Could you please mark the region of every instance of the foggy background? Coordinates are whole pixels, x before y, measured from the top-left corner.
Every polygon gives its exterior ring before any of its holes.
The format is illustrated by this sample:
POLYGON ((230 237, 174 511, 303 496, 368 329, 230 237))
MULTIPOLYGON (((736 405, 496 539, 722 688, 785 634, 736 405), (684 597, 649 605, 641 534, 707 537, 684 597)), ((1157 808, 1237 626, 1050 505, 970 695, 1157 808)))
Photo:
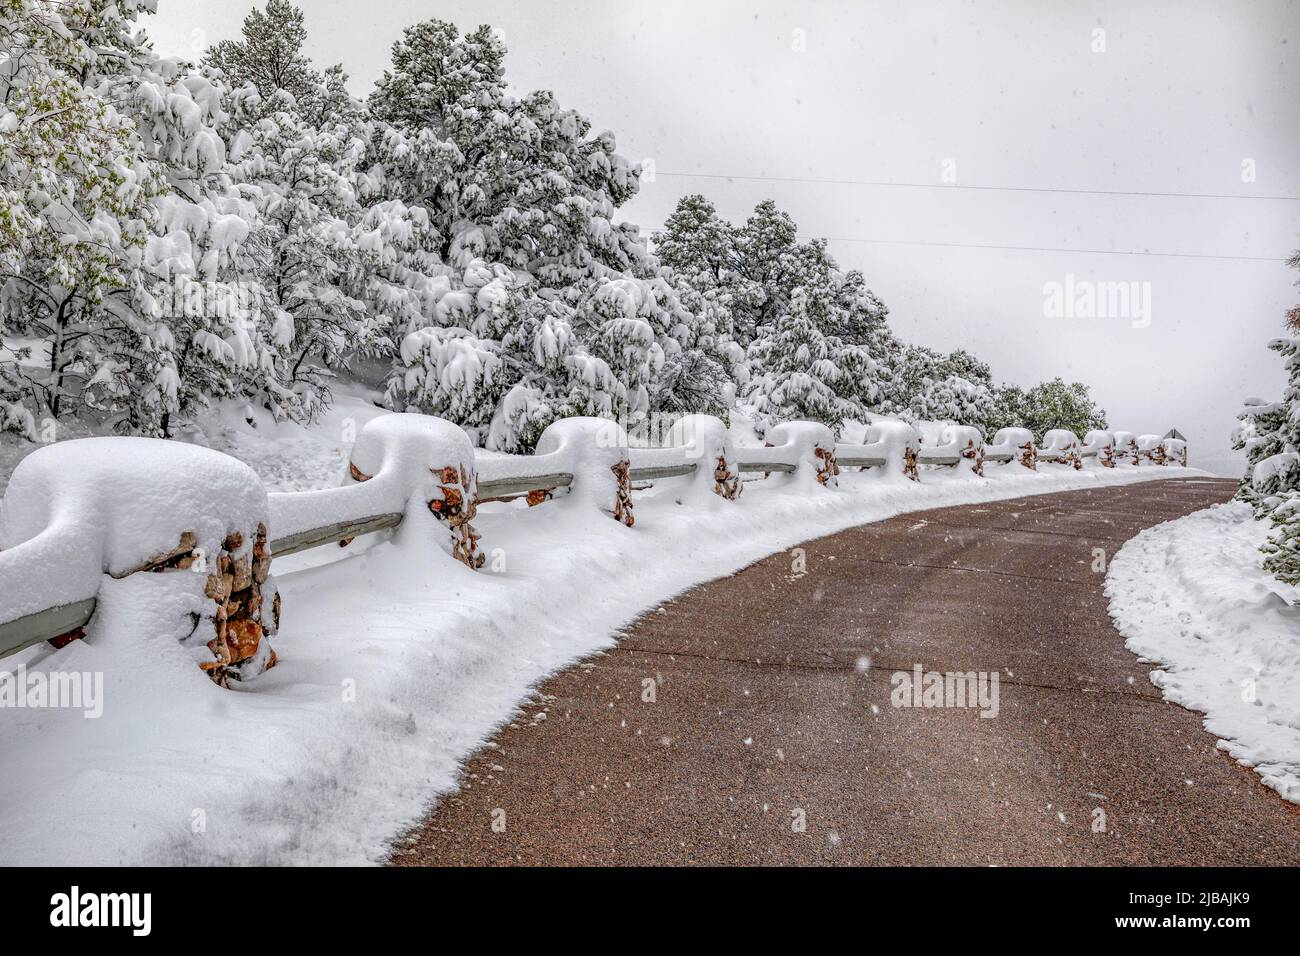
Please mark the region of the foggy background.
MULTIPOLYGON (((992 365, 995 378, 1027 386, 1056 376, 1088 383, 1116 429, 1162 433, 1174 425, 1189 437, 1192 463, 1234 477, 1245 467, 1227 439, 1246 395, 1279 396, 1286 377, 1267 340, 1282 334, 1282 313, 1300 298, 1283 259, 1300 245, 1300 29, 1300 4, 1277 2, 826 2, 475 2, 432 0, 295 0, 306 13, 309 52, 319 68, 341 61, 356 95, 368 95, 403 27, 430 17, 452 20, 465 30, 486 22, 501 30, 510 49, 507 77, 518 90, 544 87, 617 136, 620 151, 634 162, 652 160, 654 172, 623 216, 651 231, 661 225, 681 195, 702 191, 734 222, 769 196, 794 217, 803 236, 825 236, 842 268, 860 268, 891 312, 891 325, 902 338, 944 351, 967 347, 992 365), (1151 320, 1046 318, 1043 286, 1069 275, 1081 280, 1150 283, 1151 320)), ((143 21, 160 52, 197 59, 210 44, 236 36, 252 0, 159 0, 160 13, 143 21)))

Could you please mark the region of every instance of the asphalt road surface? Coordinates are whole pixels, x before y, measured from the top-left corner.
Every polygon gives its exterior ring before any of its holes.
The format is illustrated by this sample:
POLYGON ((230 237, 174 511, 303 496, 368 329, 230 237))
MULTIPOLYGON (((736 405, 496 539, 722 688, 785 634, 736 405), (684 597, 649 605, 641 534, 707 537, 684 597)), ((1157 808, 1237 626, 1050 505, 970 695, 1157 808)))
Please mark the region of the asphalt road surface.
POLYGON ((465 766, 459 791, 442 797, 426 821, 393 849, 396 865, 517 864, 913 864, 1300 865, 1300 813, 1217 748, 1196 714, 1164 701, 1109 620, 1096 548, 1107 558, 1141 529, 1230 498, 1233 481, 1179 479, 911 513, 806 543, 803 574, 793 553, 776 554, 728 578, 702 585, 640 618, 615 648, 546 680, 537 698, 465 766), (998 672, 997 715, 975 706, 894 707, 895 672, 912 673, 917 664, 926 672, 998 672))

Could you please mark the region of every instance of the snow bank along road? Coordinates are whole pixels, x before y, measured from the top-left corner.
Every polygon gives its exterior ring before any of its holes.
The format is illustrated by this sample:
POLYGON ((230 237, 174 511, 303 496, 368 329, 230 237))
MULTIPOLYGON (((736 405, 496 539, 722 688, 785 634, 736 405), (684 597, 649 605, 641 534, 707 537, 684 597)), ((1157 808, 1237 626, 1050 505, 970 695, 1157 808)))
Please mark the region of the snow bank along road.
POLYGON ((812 541, 799 552, 776 554, 735 575, 696 588, 638 619, 616 647, 544 682, 536 699, 464 767, 460 785, 393 851, 396 864, 522 864, 831 863, 930 864, 1299 864, 1300 814, 1219 749, 1197 714, 1165 702, 1108 618, 1103 563, 1141 529, 1230 498, 1234 482, 1195 478, 1108 487, 907 514, 812 541), (915 702, 894 674, 925 671, 982 673, 985 707, 897 707, 890 697, 915 702), (989 706, 993 671, 998 675, 996 707, 989 706))

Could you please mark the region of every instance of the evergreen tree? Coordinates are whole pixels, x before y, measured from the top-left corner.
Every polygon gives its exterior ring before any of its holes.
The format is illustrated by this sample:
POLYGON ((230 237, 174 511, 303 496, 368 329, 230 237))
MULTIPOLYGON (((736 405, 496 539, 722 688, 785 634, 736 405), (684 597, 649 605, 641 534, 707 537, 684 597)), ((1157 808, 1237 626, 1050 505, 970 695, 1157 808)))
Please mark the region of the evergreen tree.
POLYGON ((1250 398, 1237 417, 1240 424, 1231 432, 1232 449, 1245 452, 1246 468, 1235 497, 1250 504, 1261 518, 1270 510, 1265 503, 1267 496, 1256 489, 1254 478, 1256 465, 1283 452, 1284 448, 1281 434, 1287 418, 1287 408, 1284 402, 1269 402, 1261 398, 1250 398))
POLYGON ((271 375, 259 375, 249 386, 277 416, 310 422, 329 401, 328 381, 357 354, 377 354, 388 346, 384 317, 372 315, 361 296, 368 287, 353 225, 362 215, 357 196, 356 167, 364 155, 364 145, 344 123, 310 126, 287 93, 275 93, 267 102, 252 93, 235 96, 234 125, 239 130, 232 152, 232 175, 247 189, 259 224, 249 248, 245 278, 263 289, 265 308, 260 324, 275 365, 271 375))
POLYGON ((1054 429, 1068 429, 1081 438, 1088 430, 1103 429, 1107 426, 1106 413, 1091 400, 1089 387, 1079 382, 1066 384, 1060 377, 1030 388, 1026 393, 1023 420, 1020 425, 1033 431, 1036 442, 1040 442, 1047 431, 1054 429))
POLYGON ((770 201, 762 202, 739 229, 720 219, 711 203, 699 195, 682 199, 656 240, 656 251, 680 279, 696 288, 695 311, 712 310, 727 330, 714 338, 715 356, 761 410, 760 428, 790 417, 799 409, 822 408, 835 428, 846 418, 862 419, 887 403, 893 372, 880 358, 898 347, 886 324, 887 310, 869 290, 860 271, 841 272, 822 241, 799 243, 794 221, 770 201), (801 344, 791 356, 781 354, 782 340, 801 344), (738 358, 743 347, 749 369, 738 358), (803 297, 795 307, 796 292, 803 297))
POLYGON ((525 449, 551 418, 574 412, 619 416, 631 426, 660 409, 719 408, 728 384, 718 379, 736 353, 720 340, 728 317, 717 302, 706 302, 707 315, 700 320, 683 304, 679 280, 650 252, 635 226, 615 221, 616 208, 636 194, 639 173, 617 153, 612 133, 594 134, 582 115, 562 108, 546 90, 515 97, 504 82, 505 47, 487 26, 462 36, 452 24, 430 21, 408 29, 393 49, 393 64, 369 101, 376 118, 391 126, 374 138, 375 164, 366 176, 366 197, 376 206, 420 212, 419 247, 395 254, 392 281, 372 290, 407 306, 393 334, 400 361, 387 391, 390 405, 441 414, 458 408, 457 419, 497 448, 525 449), (480 284, 484 270, 497 276, 495 283, 480 284))
POLYGON ((268 0, 265 11, 254 7, 242 24, 243 41, 227 40, 219 43, 208 51, 203 61, 203 67, 220 70, 232 86, 239 87, 247 83, 254 85, 261 97, 267 100, 281 90, 300 102, 312 96, 325 80, 311 65, 302 49, 307 35, 302 11, 287 0, 268 0))
POLYGON ((987 387, 955 375, 949 375, 944 378, 927 378, 923 387, 913 398, 906 417, 919 421, 941 421, 980 427, 992 402, 992 396, 987 387))
POLYGON ((1005 383, 994 388, 992 392, 992 399, 980 424, 986 436, 991 437, 1003 428, 1014 427, 1030 427, 1027 423, 1030 419, 1028 397, 1025 391, 1018 386, 1005 383))
POLYGON ((80 81, 97 59, 91 42, 110 30, 88 3, 62 10, 30 0, 5 0, 0 8, 0 96, 4 105, 0 120, 0 271, 0 330, 37 342, 0 355, 0 423, 34 441, 37 416, 57 419, 81 410, 91 384, 108 399, 120 384, 123 358, 152 352, 149 322, 137 321, 123 302, 141 293, 145 280, 139 265, 155 217, 150 203, 165 187, 127 119, 106 99, 80 81))
POLYGON ((935 377, 942 378, 954 376, 976 385, 993 388, 990 366, 971 353, 961 348, 952 352, 938 364, 935 377))
POLYGON ((826 304, 815 291, 797 286, 788 304, 771 325, 762 326, 749 351, 751 361, 762 370, 751 382, 747 396, 754 406, 760 436, 773 424, 793 420, 821 421, 838 430, 844 419, 845 406, 832 387, 845 374, 833 361, 831 344, 823 331, 826 320, 826 304))
POLYGON ((655 251, 660 260, 701 295, 732 291, 736 277, 733 262, 734 227, 719 218, 712 203, 702 195, 694 194, 682 198, 668 219, 662 232, 655 236, 655 251))
MULTIPOLYGON (((1281 401, 1277 406, 1263 406, 1251 420, 1262 429, 1248 446, 1248 455, 1252 461, 1252 481, 1249 495, 1259 516, 1267 515, 1274 526, 1262 549, 1265 568, 1287 584, 1300 584, 1300 305, 1287 312, 1286 325, 1289 334, 1270 343, 1270 347, 1283 357, 1288 379, 1281 401)), ((1300 251, 1287 260, 1291 267, 1300 269, 1300 251)))

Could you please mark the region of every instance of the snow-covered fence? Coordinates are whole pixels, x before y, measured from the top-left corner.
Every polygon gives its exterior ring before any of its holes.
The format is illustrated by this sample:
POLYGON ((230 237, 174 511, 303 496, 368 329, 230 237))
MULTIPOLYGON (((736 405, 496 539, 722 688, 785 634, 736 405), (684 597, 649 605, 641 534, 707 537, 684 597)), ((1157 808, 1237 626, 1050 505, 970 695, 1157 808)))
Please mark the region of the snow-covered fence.
POLYGON ((1036 471, 1037 452, 1032 433, 1029 429, 1017 427, 1007 427, 1001 429, 996 433, 992 444, 985 447, 985 460, 995 463, 1006 463, 1018 459, 1023 466, 1036 471))
POLYGON ((27 457, 14 472, 4 497, 0 539, 0 654, 47 640, 59 645, 76 638, 97 609, 127 631, 165 634, 194 649, 201 665, 219 683, 255 675, 276 663, 268 638, 278 625, 279 601, 270 573, 267 493, 249 466, 215 451, 179 443, 135 438, 96 438, 50 445, 27 457))
POLYGON ((823 424, 810 422, 790 422, 775 426, 768 431, 766 447, 737 450, 740 472, 780 474, 782 483, 806 485, 815 484, 836 486, 839 470, 836 461, 836 447, 833 431, 823 424))
POLYGON ((1114 455, 1115 438, 1111 432, 1104 430, 1090 430, 1086 434, 1082 445, 1079 449, 1079 459, 1097 458, 1104 467, 1114 467, 1115 462, 1114 455))
POLYGON ((326 544, 350 540, 359 535, 398 526, 410 507, 423 507, 451 526, 451 553, 470 566, 482 563, 470 522, 478 499, 473 446, 462 429, 441 419, 415 414, 390 414, 371 420, 358 436, 351 453, 348 471, 340 487, 295 493, 271 494, 269 500, 273 532, 272 553, 286 555, 326 544))
POLYGON ((920 449, 920 437, 914 428, 902 421, 883 419, 867 426, 863 443, 858 445, 847 444, 837 445, 836 456, 841 467, 880 468, 893 473, 901 472, 915 478, 917 459, 920 449))
POLYGON ((1124 431, 1113 431, 1114 441, 1114 456, 1117 461, 1130 460, 1136 465, 1139 461, 1135 433, 1124 431))
POLYGON ((221 683, 254 675, 276 663, 267 637, 275 633, 281 608, 270 572, 271 559, 397 527, 414 514, 432 515, 447 531, 442 546, 456 559, 475 570, 484 563, 473 521, 480 504, 526 496, 532 506, 565 492, 566 507, 594 507, 633 526, 633 485, 688 478, 691 496, 735 500, 746 474, 809 490, 837 488, 841 468, 870 469, 920 480, 920 466, 950 467, 979 476, 987 463, 1035 469, 1041 460, 1081 469, 1086 458, 1112 468, 1119 462, 1187 465, 1186 442, 1126 432, 1090 431, 1082 442, 1067 430, 1048 431, 1040 449, 1027 429, 1003 428, 987 446, 976 428, 943 424, 921 431, 904 422, 884 419, 868 425, 860 443, 836 443, 829 427, 797 421, 770 428, 764 447, 736 447, 724 422, 708 416, 689 416, 675 423, 662 447, 635 448, 615 422, 593 418, 564 419, 546 428, 532 456, 504 456, 476 450, 460 428, 439 418, 392 413, 369 421, 353 445, 347 473, 338 488, 268 495, 250 468, 220 453, 180 443, 148 439, 88 439, 51 445, 32 454, 15 470, 0 508, 0 657, 46 640, 57 645, 78 638, 96 613, 174 637, 194 648, 202 667, 221 683))

